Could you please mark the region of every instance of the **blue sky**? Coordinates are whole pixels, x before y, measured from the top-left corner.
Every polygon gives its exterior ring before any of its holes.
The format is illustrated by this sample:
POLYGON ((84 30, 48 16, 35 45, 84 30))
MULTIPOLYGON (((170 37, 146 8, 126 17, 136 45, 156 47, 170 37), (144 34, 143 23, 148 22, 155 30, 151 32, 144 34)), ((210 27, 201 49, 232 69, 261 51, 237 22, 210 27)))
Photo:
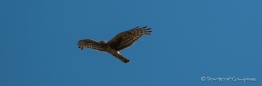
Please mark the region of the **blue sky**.
POLYGON ((158 0, 134 0, 130 1, 116 0, 48 0, 0 0, 0 38, 1 42, 0 49, 0 86, 124 86, 200 86, 237 86, 261 86, 262 70, 261 71, 262 43, 262 15, 261 6, 262 1, 256 0, 169 0, 162 1, 158 0), (152 35, 148 36, 144 36, 131 47, 121 51, 122 55, 131 60, 130 64, 125 64, 109 54, 87 49, 82 51, 77 48, 77 41, 83 39, 90 38, 96 40, 109 40, 119 33, 133 28, 139 26, 147 26, 153 29, 152 35), (201 81, 201 77, 222 78, 233 77, 242 79, 245 78, 256 78, 256 82, 230 81, 201 81))

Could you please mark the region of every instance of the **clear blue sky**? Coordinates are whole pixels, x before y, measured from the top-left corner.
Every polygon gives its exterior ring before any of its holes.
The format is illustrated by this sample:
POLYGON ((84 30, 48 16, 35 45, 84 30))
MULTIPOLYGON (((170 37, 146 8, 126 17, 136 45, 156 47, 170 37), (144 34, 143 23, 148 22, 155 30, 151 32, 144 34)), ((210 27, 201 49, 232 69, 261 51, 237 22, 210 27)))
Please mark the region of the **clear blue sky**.
POLYGON ((235 86, 261 86, 262 72, 261 63, 262 59, 262 15, 261 6, 262 1, 258 0, 164 0, 160 1, 146 0, 130 0, 128 1, 118 0, 28 0, 0 0, 0 38, 1 42, 0 49, 0 86, 235 86), (123 55, 132 61, 128 64, 124 64, 113 56, 109 54, 87 49, 82 51, 77 48, 77 41, 83 39, 90 38, 96 40, 109 40, 114 37, 117 33, 131 29, 138 26, 147 26, 153 29, 152 35, 148 36, 144 36, 128 49, 121 51, 123 55), (207 81, 201 82, 201 76, 216 78, 220 77, 223 78, 231 77, 242 78, 256 78, 256 82, 230 81, 229 82, 207 81))

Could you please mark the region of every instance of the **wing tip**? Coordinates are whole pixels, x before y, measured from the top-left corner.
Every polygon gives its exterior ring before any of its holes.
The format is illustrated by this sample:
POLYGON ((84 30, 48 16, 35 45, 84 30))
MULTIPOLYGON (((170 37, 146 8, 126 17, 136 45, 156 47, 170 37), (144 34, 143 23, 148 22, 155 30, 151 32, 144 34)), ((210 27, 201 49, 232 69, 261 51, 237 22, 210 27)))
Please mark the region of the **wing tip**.
POLYGON ((131 61, 130 60, 127 60, 123 61, 123 63, 127 64, 131 61))

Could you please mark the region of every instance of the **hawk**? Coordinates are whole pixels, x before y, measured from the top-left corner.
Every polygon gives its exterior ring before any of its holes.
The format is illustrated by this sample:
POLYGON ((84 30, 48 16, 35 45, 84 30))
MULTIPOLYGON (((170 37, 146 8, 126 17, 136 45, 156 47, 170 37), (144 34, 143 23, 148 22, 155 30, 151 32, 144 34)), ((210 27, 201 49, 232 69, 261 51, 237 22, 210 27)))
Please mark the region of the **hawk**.
POLYGON ((118 34, 113 38, 109 41, 108 42, 103 40, 99 42, 91 39, 87 39, 79 40, 77 46, 78 44, 78 49, 79 47, 82 51, 85 48, 93 49, 96 50, 109 53, 114 56, 120 60, 124 63, 127 63, 131 61, 129 60, 120 54, 119 51, 120 51, 131 46, 133 44, 141 37, 144 35, 151 35, 151 28, 147 28, 147 26, 143 27, 137 27, 127 31, 122 32, 118 34))

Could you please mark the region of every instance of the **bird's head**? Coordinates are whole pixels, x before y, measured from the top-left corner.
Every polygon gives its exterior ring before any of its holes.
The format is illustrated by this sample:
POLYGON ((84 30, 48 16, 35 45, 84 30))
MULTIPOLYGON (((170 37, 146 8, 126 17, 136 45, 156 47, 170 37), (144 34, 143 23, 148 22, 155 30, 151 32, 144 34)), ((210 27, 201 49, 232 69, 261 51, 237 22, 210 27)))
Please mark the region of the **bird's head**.
POLYGON ((103 40, 99 42, 102 44, 107 44, 107 41, 103 40))

